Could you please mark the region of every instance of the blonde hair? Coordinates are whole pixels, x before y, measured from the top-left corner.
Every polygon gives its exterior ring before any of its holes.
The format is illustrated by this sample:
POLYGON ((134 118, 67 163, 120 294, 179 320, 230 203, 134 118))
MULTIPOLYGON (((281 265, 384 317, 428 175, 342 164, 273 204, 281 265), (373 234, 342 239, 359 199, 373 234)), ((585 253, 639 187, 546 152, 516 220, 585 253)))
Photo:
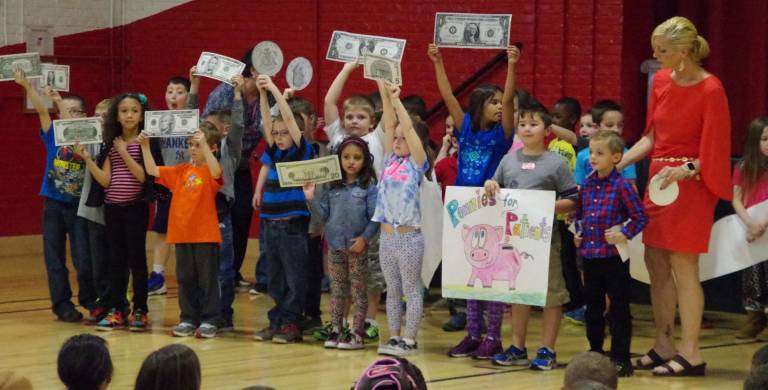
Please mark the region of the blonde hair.
POLYGON ((607 130, 600 130, 590 137, 590 143, 595 142, 605 142, 606 146, 607 146, 611 153, 623 153, 625 142, 621 136, 617 133, 613 131, 607 130))
POLYGON ((375 114, 375 109, 374 105, 370 99, 366 96, 360 95, 352 95, 345 100, 343 104, 343 113, 351 109, 357 109, 366 112, 370 117, 373 122, 375 114))
POLYGON ((709 45, 705 39, 699 35, 695 26, 689 19, 679 16, 675 16, 659 24, 654 30, 651 38, 652 42, 656 37, 662 37, 669 41, 670 44, 680 49, 686 48, 690 49, 690 57, 693 61, 698 62, 709 55, 710 50, 709 45))

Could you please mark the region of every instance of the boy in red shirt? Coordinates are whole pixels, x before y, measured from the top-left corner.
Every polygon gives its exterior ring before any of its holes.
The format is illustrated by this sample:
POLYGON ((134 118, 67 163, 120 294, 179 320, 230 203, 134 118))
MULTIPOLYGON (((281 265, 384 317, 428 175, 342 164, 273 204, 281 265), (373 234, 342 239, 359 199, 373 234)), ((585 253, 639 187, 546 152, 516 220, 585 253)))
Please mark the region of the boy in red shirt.
POLYGON ((155 176, 157 183, 169 188, 173 195, 170 206, 168 230, 166 239, 168 244, 176 244, 176 272, 179 288, 180 323, 173 328, 173 335, 181 337, 194 335, 204 338, 211 338, 216 336, 219 313, 219 296, 218 279, 219 245, 222 241, 219 227, 215 201, 216 194, 223 184, 221 168, 214 154, 218 149, 221 136, 215 125, 204 121, 188 142, 189 154, 192 162, 179 164, 174 166, 157 166, 151 154, 149 146, 149 138, 143 133, 139 136, 147 174, 155 176))

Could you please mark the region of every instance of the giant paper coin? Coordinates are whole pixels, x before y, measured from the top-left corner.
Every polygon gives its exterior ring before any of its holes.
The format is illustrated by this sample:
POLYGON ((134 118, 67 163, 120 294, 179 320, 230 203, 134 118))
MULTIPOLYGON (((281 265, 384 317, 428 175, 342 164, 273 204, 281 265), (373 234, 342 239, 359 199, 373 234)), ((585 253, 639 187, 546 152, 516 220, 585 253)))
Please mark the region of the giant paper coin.
POLYGON ((313 74, 313 69, 311 63, 307 58, 301 57, 296 57, 288 65, 286 69, 286 80, 289 87, 297 91, 306 88, 311 82, 313 74))
POLYGON ((251 58, 253 65, 258 74, 263 74, 273 76, 279 72, 283 64, 283 55, 279 46, 275 43, 271 41, 262 41, 254 47, 251 58))
POLYGON ((664 189, 661 189, 661 185, 664 180, 661 176, 657 174, 650 180, 648 192, 649 191, 649 199, 655 204, 661 206, 665 206, 674 202, 677 198, 679 194, 679 187, 676 181, 671 183, 664 189))

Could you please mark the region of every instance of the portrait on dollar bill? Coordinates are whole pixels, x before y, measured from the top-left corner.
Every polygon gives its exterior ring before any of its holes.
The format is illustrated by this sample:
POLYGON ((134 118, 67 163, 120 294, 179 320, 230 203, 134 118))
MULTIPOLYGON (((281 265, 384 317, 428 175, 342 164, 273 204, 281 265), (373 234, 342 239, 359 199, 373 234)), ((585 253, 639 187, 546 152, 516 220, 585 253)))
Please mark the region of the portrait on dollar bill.
POLYGON ((203 67, 203 73, 207 74, 208 75, 212 75, 216 69, 216 68, 218 64, 218 58, 216 57, 211 56, 204 60, 205 64, 203 67))

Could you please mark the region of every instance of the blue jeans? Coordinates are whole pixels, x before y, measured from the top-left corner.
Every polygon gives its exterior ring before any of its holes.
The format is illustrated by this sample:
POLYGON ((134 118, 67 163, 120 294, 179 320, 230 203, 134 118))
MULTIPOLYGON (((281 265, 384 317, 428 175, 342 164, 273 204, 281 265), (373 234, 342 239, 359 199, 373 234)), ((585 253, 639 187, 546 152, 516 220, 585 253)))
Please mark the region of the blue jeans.
POLYGON ((266 285, 268 280, 267 269, 267 263, 265 254, 264 233, 264 222, 260 217, 259 244, 259 258, 256 265, 255 272, 255 277, 256 283, 266 285))
POLYGON ((87 220, 77 216, 78 203, 69 204, 46 198, 44 203, 43 216, 43 238, 45 266, 47 271, 49 292, 52 304, 52 311, 58 316, 62 316, 75 309, 71 299, 72 293, 69 282, 69 272, 66 266, 66 240, 69 235, 72 260, 77 273, 78 289, 78 301, 81 306, 89 310, 93 308, 97 298, 90 261, 88 243, 87 220))
POLYGON ((307 279, 308 255, 308 218, 294 218, 286 220, 264 220, 264 237, 268 279, 267 286, 269 294, 274 299, 275 305, 268 313, 271 328, 292 324, 298 325, 302 318, 304 308, 307 279))
POLYGON ((218 276, 220 293, 220 299, 219 304, 221 317, 226 320, 231 320, 233 315, 232 304, 235 296, 234 285, 235 271, 233 267, 234 257, 233 237, 231 215, 228 211, 222 213, 218 213, 220 230, 222 239, 220 246, 219 259, 219 272, 218 276))

